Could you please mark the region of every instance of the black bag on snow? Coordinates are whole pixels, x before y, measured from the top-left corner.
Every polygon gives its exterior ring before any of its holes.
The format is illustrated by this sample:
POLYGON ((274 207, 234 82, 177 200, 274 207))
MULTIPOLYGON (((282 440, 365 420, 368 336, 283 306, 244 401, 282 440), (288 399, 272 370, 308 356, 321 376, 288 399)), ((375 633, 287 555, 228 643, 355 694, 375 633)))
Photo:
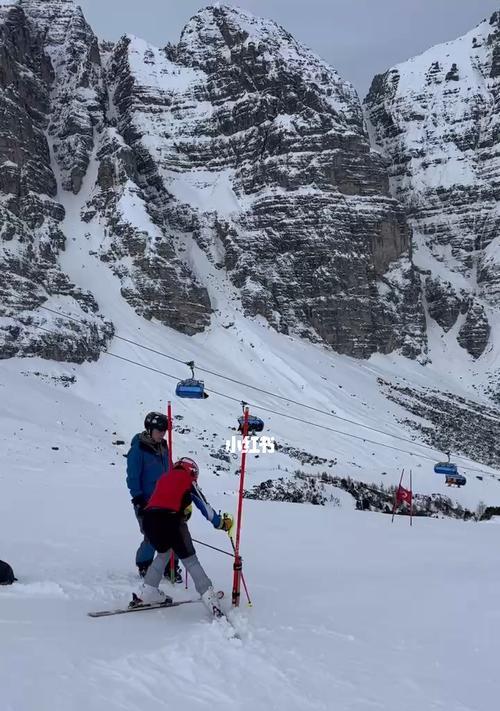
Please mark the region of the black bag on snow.
POLYGON ((18 580, 14 576, 13 568, 7 563, 1 560, 0 561, 0 585, 9 585, 18 580))

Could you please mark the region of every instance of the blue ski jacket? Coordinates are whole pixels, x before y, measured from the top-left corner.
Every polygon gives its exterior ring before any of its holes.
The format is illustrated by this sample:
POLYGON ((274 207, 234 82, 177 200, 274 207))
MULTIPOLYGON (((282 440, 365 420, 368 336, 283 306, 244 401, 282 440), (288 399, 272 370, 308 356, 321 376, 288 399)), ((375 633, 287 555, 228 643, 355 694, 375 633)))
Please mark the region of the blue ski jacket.
POLYGON ((133 436, 130 449, 127 455, 127 484, 131 497, 142 496, 148 501, 160 476, 168 471, 169 465, 168 449, 165 439, 156 446, 145 433, 140 433, 133 436))

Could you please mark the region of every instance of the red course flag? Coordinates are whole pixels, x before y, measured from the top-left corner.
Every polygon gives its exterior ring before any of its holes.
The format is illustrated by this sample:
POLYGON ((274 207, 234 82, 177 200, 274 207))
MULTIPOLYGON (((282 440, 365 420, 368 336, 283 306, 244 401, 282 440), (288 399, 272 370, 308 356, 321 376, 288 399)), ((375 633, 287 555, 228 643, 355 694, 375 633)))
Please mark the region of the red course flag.
POLYGON ((403 503, 411 504, 412 498, 412 491, 404 488, 400 484, 396 493, 396 504, 403 503))

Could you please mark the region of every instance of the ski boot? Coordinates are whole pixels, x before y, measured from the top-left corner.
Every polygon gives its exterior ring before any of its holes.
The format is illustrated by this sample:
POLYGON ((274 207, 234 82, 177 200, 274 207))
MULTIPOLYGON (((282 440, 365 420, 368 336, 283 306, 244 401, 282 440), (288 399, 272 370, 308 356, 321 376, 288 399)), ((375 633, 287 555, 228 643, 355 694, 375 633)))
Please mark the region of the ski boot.
POLYGON ((172 598, 168 596, 161 590, 152 586, 143 583, 137 595, 136 593, 132 593, 132 600, 129 604, 129 607, 136 607, 161 604, 168 604, 172 602, 172 598))
POLYGON ((224 617, 224 614, 221 608, 219 601, 219 595, 211 586, 201 597, 203 602, 211 614, 215 617, 224 617))

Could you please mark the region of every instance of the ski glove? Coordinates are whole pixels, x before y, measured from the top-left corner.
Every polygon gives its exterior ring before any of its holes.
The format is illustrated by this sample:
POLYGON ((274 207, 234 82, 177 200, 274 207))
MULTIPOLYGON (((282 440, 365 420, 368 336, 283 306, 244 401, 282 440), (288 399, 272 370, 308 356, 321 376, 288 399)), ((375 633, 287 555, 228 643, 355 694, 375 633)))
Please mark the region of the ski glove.
POLYGON ((231 529, 233 525, 233 518, 230 514, 226 513, 224 513, 221 518, 221 520, 218 528, 227 532, 229 532, 231 529))
POLYGON ((134 507, 135 512, 137 516, 143 516, 147 501, 143 495, 137 495, 132 498, 132 503, 134 507))

